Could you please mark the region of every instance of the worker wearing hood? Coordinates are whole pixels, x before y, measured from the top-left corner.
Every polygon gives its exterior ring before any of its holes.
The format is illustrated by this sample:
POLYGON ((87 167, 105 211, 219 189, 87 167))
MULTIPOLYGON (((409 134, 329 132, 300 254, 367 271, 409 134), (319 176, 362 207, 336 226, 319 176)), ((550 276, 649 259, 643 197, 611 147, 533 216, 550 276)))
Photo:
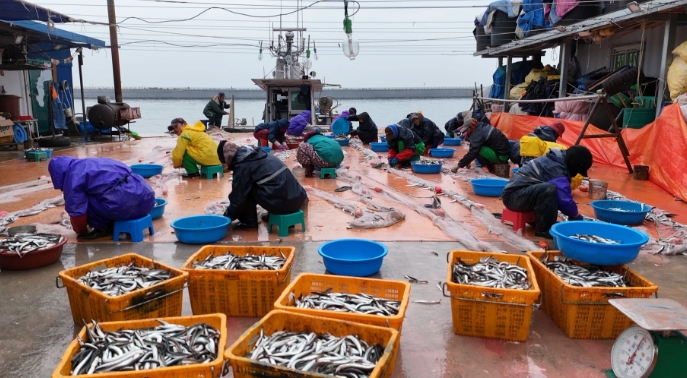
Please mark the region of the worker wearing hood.
POLYGON ((128 166, 120 162, 107 158, 89 158, 79 159, 68 156, 59 156, 51 159, 48 168, 55 189, 63 190, 65 202, 65 208, 71 219, 72 227, 81 240, 93 239, 111 234, 114 222, 116 221, 140 218, 148 214, 155 205, 155 195, 153 190, 143 177, 133 173, 128 166), (93 229, 89 233, 88 226, 93 229))
POLYGON ((260 146, 269 146, 269 143, 272 143, 272 148, 279 149, 288 149, 285 143, 285 132, 289 126, 289 122, 286 118, 275 121, 260 123, 255 127, 253 136, 260 142, 260 146))
POLYGON ((462 157, 457 166, 452 168, 452 172, 456 172, 459 169, 468 167, 476 159, 482 166, 487 168, 491 173, 495 172, 494 164, 503 164, 508 162, 511 148, 510 144, 506 136, 501 131, 490 124, 488 119, 484 114, 480 108, 472 113, 472 119, 460 129, 460 134, 464 133, 470 145, 469 151, 462 157))
POLYGON ((302 136, 303 133, 306 127, 310 125, 311 111, 305 110, 291 119, 286 134, 290 136, 298 137, 302 136))
POLYGON ((221 141, 216 152, 221 161, 226 164, 229 170, 233 171, 232 189, 228 197, 230 204, 223 215, 233 220, 239 220, 235 228, 258 228, 257 205, 259 205, 270 213, 279 214, 290 214, 298 211, 307 199, 307 193, 285 164, 272 154, 265 152, 262 148, 249 146, 240 147, 230 141, 221 141))
POLYGON ((182 118, 174 118, 167 130, 179 136, 178 137, 176 146, 172 152, 172 160, 174 169, 182 167, 187 171, 182 177, 187 178, 199 177, 199 172, 198 165, 207 166, 213 166, 221 164, 216 154, 217 145, 213 139, 206 133, 204 125, 199 121, 192 125, 188 125, 182 118))
POLYGON ((444 133, 442 133, 435 123, 422 115, 421 111, 409 114, 412 124, 412 130, 419 135, 426 147, 425 153, 428 153, 430 148, 436 148, 444 142, 444 133))
POLYGON ((560 122, 553 122, 551 126, 545 125, 539 126, 531 133, 522 137, 513 144, 510 154, 510 160, 522 167, 528 161, 532 160, 537 157, 544 156, 551 148, 566 149, 568 148, 564 145, 557 143, 558 138, 562 137, 566 127, 560 122))
POLYGON ((425 150, 425 145, 417 134, 409 128, 396 124, 392 124, 385 128, 385 133, 389 150, 388 155, 388 162, 391 167, 399 166, 404 167, 410 166, 411 161, 417 161, 425 150))

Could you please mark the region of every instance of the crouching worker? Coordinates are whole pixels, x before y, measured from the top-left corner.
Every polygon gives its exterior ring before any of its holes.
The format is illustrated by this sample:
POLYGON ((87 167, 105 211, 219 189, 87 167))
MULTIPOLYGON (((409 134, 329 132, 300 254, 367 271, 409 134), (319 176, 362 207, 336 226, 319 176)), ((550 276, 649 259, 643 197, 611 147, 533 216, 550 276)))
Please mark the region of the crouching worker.
POLYGON ((155 193, 143 177, 132 173, 131 169, 123 163, 107 158, 89 158, 79 159, 68 156, 60 156, 51 159, 48 168, 55 189, 63 190, 65 202, 65 208, 71 219, 72 228, 77 235, 79 240, 88 240, 111 235, 115 221, 136 219, 147 215, 155 205, 155 193))
POLYGON ((376 125, 367 112, 364 112, 357 116, 356 115, 358 122, 359 120, 359 125, 357 129, 350 132, 351 136, 356 136, 360 139, 363 144, 368 144, 371 142, 378 142, 378 129, 376 125))
POLYGON ((425 150, 425 145, 417 134, 408 128, 395 124, 385 127, 385 133, 389 149, 388 156, 388 162, 391 167, 409 167, 411 161, 418 161, 425 150))
POLYGON ((536 220, 535 231, 535 236, 552 239, 549 231, 551 227, 557 220, 559 210, 571 220, 583 220, 583 216, 579 214, 577 206, 572 196, 572 190, 578 186, 581 180, 572 178, 587 176, 588 170, 592 165, 592 153, 584 146, 574 146, 566 150, 552 149, 545 155, 535 159, 526 164, 510 179, 503 192, 502 197, 505 207, 510 210, 520 212, 534 211, 536 220))
POLYGON ((273 149, 288 150, 285 140, 285 133, 289 125, 289 121, 286 119, 281 119, 276 121, 261 123, 256 126, 253 135, 260 142, 260 146, 268 146, 271 141, 273 149))
POLYGON ((555 122, 550 126, 546 125, 537 127, 533 132, 522 137, 514 143, 510 153, 510 160, 520 166, 533 159, 545 155, 551 148, 567 149, 566 146, 556 143, 557 139, 561 137, 565 130, 565 126, 559 122, 555 122))
POLYGON ((494 164, 502 164, 508 162, 511 148, 510 144, 506 136, 499 130, 490 124, 488 119, 481 110, 478 109, 473 113, 472 118, 468 124, 462 127, 460 133, 465 133, 467 139, 470 145, 469 151, 463 157, 459 162, 457 166, 451 169, 454 174, 458 169, 467 167, 476 159, 482 167, 488 168, 489 172, 494 173, 495 169, 494 164))
POLYGON ((198 121, 194 125, 189 125, 181 118, 174 118, 167 129, 178 136, 177 142, 176 146, 172 152, 172 161, 174 169, 182 167, 186 170, 186 174, 181 175, 184 178, 200 177, 198 165, 209 166, 213 166, 221 164, 216 154, 217 145, 213 139, 205 132, 205 128, 202 122, 198 121))
POLYGON ((232 189, 228 197, 231 203, 223 215, 233 220, 239 219, 235 229, 258 228, 258 221, 256 205, 259 205, 270 213, 279 214, 289 214, 298 211, 307 199, 306 191, 298 182, 286 165, 275 156, 266 152, 261 147, 244 146, 240 147, 231 142, 221 141, 217 149, 217 154, 221 161, 227 165, 229 170, 233 171, 232 189))
POLYGON ((315 165, 322 168, 337 168, 344 158, 343 151, 340 144, 334 140, 321 135, 319 131, 312 131, 305 134, 303 142, 299 146, 297 152, 297 160, 305 169, 305 177, 312 177, 315 165))

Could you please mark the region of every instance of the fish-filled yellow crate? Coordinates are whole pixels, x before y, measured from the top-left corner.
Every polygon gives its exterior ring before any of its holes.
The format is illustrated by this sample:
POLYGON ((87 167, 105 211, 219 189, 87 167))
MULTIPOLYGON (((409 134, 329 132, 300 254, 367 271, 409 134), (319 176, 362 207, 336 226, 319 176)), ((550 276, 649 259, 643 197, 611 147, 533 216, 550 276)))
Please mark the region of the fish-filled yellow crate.
POLYGON ((325 317, 357 322, 385 327, 392 327, 400 332, 409 300, 410 286, 407 282, 342 276, 302 273, 296 277, 292 283, 285 289, 275 304, 275 309, 296 312, 309 315, 325 317), (374 315, 314 309, 300 308, 295 307, 295 298, 315 292, 324 292, 329 290, 333 293, 356 294, 362 293, 379 298, 400 302, 398 314, 389 316, 374 315))
MULTIPOLYGON (((603 267, 605 270, 617 273, 624 276, 630 283, 631 287, 581 287, 568 284, 540 260, 545 252, 531 251, 526 253, 531 259, 534 270, 542 289, 542 303, 540 309, 549 316, 568 337, 578 339, 614 339, 623 331, 633 324, 630 319, 608 303, 608 299, 619 298, 648 298, 657 293, 659 287, 626 266, 603 267)), ((549 260, 562 255, 560 251, 549 251, 549 260)), ((576 262, 579 266, 588 266, 588 264, 576 262)))
POLYGON ((448 273, 444 288, 449 290, 451 301, 451 307, 454 333, 459 335, 491 338, 515 341, 527 341, 532 320, 534 305, 538 303, 540 291, 528 256, 455 250, 448 253, 448 273), (459 260, 467 264, 475 264, 486 258, 490 258, 516 265, 526 270, 530 288, 526 290, 484 287, 467 284, 461 284, 453 282, 453 267, 459 260))
POLYGON ((394 328, 381 327, 335 319, 318 317, 290 312, 274 310, 241 335, 237 341, 225 351, 225 357, 232 367, 235 378, 324 378, 332 376, 287 368, 252 360, 245 356, 253 350, 262 332, 267 336, 279 331, 330 334, 336 337, 355 335, 370 345, 381 344, 385 351, 368 377, 373 378, 388 378, 392 374, 398 353, 397 340, 399 333, 394 328))
POLYGON ((295 253, 295 247, 284 246, 276 247, 252 246, 222 246, 210 245, 203 247, 186 261, 181 269, 189 274, 189 284, 188 288, 193 314, 222 313, 232 317, 259 317, 263 316, 273 309, 275 301, 290 283, 292 265, 295 253), (279 257, 283 255, 287 258, 284 264, 279 270, 224 270, 198 269, 194 268, 194 263, 199 263, 203 261, 211 254, 218 256, 230 253, 239 256, 244 256, 249 254, 275 256, 279 257))
POLYGON ((130 253, 86 264, 59 272, 56 280, 58 288, 60 278, 67 291, 74 323, 81 325, 86 321, 94 320, 99 322, 110 321, 134 320, 152 318, 180 316, 182 311, 183 290, 189 274, 182 271, 134 253, 130 253), (119 296, 111 296, 77 281, 81 277, 93 270, 122 267, 132 264, 136 266, 152 269, 159 269, 171 272, 171 278, 145 288, 135 290, 119 296))
MULTIPOLYGON (((189 327, 203 323, 221 332, 217 345, 217 357, 210 362, 135 371, 102 372, 98 373, 74 375, 78 377, 103 378, 212 378, 221 376, 227 339, 226 322, 226 316, 222 314, 208 314, 210 315, 158 318, 168 323, 189 327)), ((157 319, 126 321, 97 323, 104 332, 113 332, 121 330, 132 330, 154 328, 163 324, 157 319)), ((61 378, 72 377, 71 373, 75 368, 72 364, 72 360, 81 348, 79 340, 75 338, 68 346, 51 378, 61 378)), ((78 336, 81 340, 88 341, 89 337, 85 326, 83 327, 78 336)), ((88 324, 89 329, 93 330, 93 324, 88 324)))

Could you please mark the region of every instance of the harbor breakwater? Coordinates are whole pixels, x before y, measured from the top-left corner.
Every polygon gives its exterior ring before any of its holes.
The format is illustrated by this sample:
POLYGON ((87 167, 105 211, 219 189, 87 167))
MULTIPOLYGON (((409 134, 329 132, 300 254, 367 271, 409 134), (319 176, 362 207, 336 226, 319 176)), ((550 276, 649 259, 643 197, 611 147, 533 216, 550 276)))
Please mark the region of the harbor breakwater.
MULTIPOLYGON (((338 100, 353 99, 408 99, 419 98, 423 99, 440 98, 472 98, 474 89, 467 87, 420 87, 418 88, 361 88, 325 89, 315 97, 328 96, 338 100)), ((265 91, 257 89, 207 88, 122 88, 124 100, 141 99, 203 100, 211 98, 220 91, 225 93, 228 99, 233 95, 235 99, 248 100, 262 100, 266 98, 265 91)), ((99 96, 108 96, 114 100, 114 88, 84 88, 84 97, 89 100, 94 100, 99 96)), ((75 88, 73 92, 75 98, 80 99, 81 95, 79 88, 75 88)), ((488 93, 489 89, 484 87, 484 93, 488 93)))

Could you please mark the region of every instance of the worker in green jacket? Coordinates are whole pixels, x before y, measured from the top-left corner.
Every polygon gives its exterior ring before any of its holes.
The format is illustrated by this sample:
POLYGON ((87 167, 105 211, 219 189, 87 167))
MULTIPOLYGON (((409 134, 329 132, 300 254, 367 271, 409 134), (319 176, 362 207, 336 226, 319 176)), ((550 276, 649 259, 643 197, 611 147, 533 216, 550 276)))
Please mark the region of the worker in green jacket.
POLYGON ((305 168, 305 177, 312 177, 315 166, 322 168, 335 168, 339 166, 344 159, 344 155, 340 144, 333 139, 324 136, 317 130, 305 134, 303 142, 298 146, 296 160, 305 168))
POLYGON ((203 113, 209 120, 208 127, 211 126, 221 127, 222 123, 222 119, 223 115, 230 114, 223 109, 227 109, 231 106, 225 102, 225 92, 220 92, 210 100, 204 108, 203 113))

